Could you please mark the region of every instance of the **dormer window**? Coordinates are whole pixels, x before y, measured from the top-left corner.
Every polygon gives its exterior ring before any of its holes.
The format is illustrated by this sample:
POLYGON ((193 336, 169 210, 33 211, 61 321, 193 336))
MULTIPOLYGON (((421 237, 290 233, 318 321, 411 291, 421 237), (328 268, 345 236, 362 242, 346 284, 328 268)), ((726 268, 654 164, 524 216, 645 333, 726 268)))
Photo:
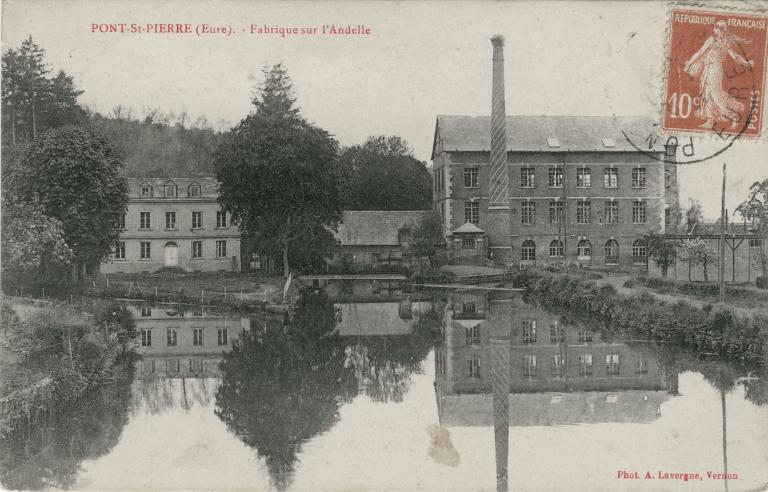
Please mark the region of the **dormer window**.
POLYGON ((547 145, 551 148, 559 148, 560 146, 559 142, 557 138, 547 138, 546 141, 547 141, 547 145))
POLYGON ((168 198, 176 198, 177 196, 177 188, 175 184, 166 184, 164 187, 165 197, 168 198))
POLYGON ((151 198, 153 195, 153 188, 148 184, 142 184, 140 190, 140 194, 142 198, 151 198))
POLYGON ((199 184, 190 184, 188 190, 188 197, 195 198, 197 198, 201 196, 201 188, 199 184))

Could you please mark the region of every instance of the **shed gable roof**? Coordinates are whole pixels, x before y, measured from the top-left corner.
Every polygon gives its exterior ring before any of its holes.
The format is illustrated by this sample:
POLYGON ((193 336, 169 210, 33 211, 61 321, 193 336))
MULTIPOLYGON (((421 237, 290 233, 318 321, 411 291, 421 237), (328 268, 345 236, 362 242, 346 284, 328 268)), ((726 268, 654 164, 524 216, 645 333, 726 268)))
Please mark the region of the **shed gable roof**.
POLYGON ((412 228, 417 226, 424 217, 432 211, 426 210, 417 211, 343 211, 343 221, 334 235, 340 241, 342 245, 349 246, 353 245, 358 246, 395 246, 400 244, 398 233, 402 228, 408 226, 412 228))

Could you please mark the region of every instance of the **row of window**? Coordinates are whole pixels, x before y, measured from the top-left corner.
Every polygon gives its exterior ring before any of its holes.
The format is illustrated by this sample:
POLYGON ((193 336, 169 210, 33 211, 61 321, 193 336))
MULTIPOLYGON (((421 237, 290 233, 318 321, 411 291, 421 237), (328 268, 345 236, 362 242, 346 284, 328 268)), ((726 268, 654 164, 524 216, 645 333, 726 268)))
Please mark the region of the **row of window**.
MULTIPOLYGON (((173 328, 168 328, 166 331, 166 346, 177 346, 178 342, 178 336, 177 329, 173 328)), ((193 346, 204 346, 204 332, 203 328, 193 328, 193 346)), ((152 329, 143 329, 141 332, 141 346, 147 347, 152 346, 152 329)), ((228 344, 228 329, 224 328, 217 329, 217 345, 222 346, 228 344)))
MULTIPOLYGON (((605 201, 602 214, 598 214, 597 219, 599 223, 610 224, 619 224, 619 203, 615 201, 605 201)), ((576 224, 588 224, 593 222, 592 201, 582 200, 576 203, 576 224)), ((536 201, 522 201, 521 206, 520 223, 524 225, 532 225, 536 223, 536 201)), ((647 203, 642 200, 635 200, 632 204, 632 224, 647 224, 647 203)), ((564 206, 562 201, 550 201, 548 211, 549 224, 560 224, 563 220, 564 206)), ((467 201, 464 208, 465 216, 465 222, 479 224, 479 214, 480 204, 476 201, 467 201)))
MULTIPOLYGON (((533 344, 537 343, 537 324, 536 320, 522 320, 522 343, 527 344, 533 344)), ((565 342, 565 331, 558 321, 550 322, 549 337, 550 344, 565 342)), ((477 345, 481 343, 480 326, 466 328, 466 345, 477 345)), ((577 337, 578 343, 590 343, 593 339, 593 334, 590 330, 578 330, 577 337)), ((519 336, 517 329, 513 329, 512 334, 513 338, 519 336)))
MULTIPOLYGON (((614 239, 610 239, 605 243, 604 248, 605 263, 609 265, 619 263, 619 243, 614 239)), ((638 263, 645 263, 647 252, 646 240, 638 239, 632 243, 632 250, 633 262, 638 263)), ((526 261, 536 261, 536 243, 532 240, 525 240, 521 246, 521 260, 526 261)), ((580 259, 591 259, 592 253, 592 246, 590 241, 586 239, 580 239, 577 245, 577 257, 580 259)), ((549 243, 549 258, 560 258, 564 257, 564 244, 562 240, 556 239, 549 243)))
MULTIPOLYGON (((193 259, 204 259, 203 248, 203 242, 198 240, 191 241, 191 246, 190 257, 193 259)), ((147 241, 140 241, 140 254, 139 258, 143 260, 148 260, 152 258, 152 253, 151 242, 147 241)), ((227 240, 216 240, 215 258, 227 258, 227 240)), ((127 259, 126 252, 126 241, 119 241, 116 246, 114 256, 115 259, 123 260, 127 259)), ((167 245, 164 247, 176 247, 175 244, 171 245, 167 245)))
MULTIPOLYGON (((180 359, 169 359, 165 361, 167 373, 180 373, 180 359)), ((203 369, 203 359, 189 359, 189 373, 200 373, 203 369)), ((151 374, 155 372, 155 360, 144 360, 142 363, 142 374, 151 374)))
MULTIPOLYGON (((152 226, 152 219, 151 212, 140 212, 139 230, 150 230, 152 226)), ((203 212, 199 211, 191 211, 191 229, 203 229, 203 212)), ((165 230, 173 230, 177 229, 176 212, 169 211, 165 213, 165 230)), ((223 211, 216 211, 216 228, 224 228, 228 227, 227 213, 223 211)), ((120 229, 126 230, 126 215, 122 214, 119 225, 120 229)))
MULTIPOLYGON (((576 169, 576 188, 592 188, 592 171, 590 167, 581 167, 576 169)), ((526 167, 520 169, 520 177, 519 184, 521 188, 536 188, 536 175, 535 168, 526 167)), ((619 173, 617 167, 605 167, 603 173, 603 188, 619 188, 619 173)), ((562 188, 564 181, 563 167, 550 167, 547 174, 548 179, 547 183, 549 188, 562 188)), ((465 167, 463 172, 464 184, 465 188, 477 188, 479 184, 479 167, 465 167)), ((647 188, 647 182, 646 167, 632 168, 631 183, 633 188, 647 188)), ((665 182, 669 182, 669 176, 665 174, 665 182)))
MULTIPOLYGON (((522 375, 526 377, 535 377, 539 375, 539 369, 537 355, 525 355, 523 359, 522 375)), ((579 376, 588 377, 594 375, 594 364, 592 354, 583 354, 578 357, 578 368, 579 376)), ((564 355, 555 355, 551 357, 550 372, 550 376, 560 378, 566 376, 566 360, 564 355)), ((605 373, 609 376, 617 376, 621 375, 621 367, 619 354, 606 354, 605 373)), ((467 358, 467 373, 469 378, 481 378, 481 371, 480 356, 467 358)), ((648 363, 644 360, 636 360, 634 367, 634 375, 644 375, 648 373, 648 363)))
MULTIPOLYGON (((172 183, 168 183, 163 186, 163 197, 168 198, 175 198, 179 197, 178 186, 172 183)), ((197 198, 201 197, 201 186, 196 183, 191 183, 187 189, 187 197, 192 198, 197 198)), ((145 183, 140 186, 140 196, 143 198, 154 198, 154 187, 146 183, 145 183)))

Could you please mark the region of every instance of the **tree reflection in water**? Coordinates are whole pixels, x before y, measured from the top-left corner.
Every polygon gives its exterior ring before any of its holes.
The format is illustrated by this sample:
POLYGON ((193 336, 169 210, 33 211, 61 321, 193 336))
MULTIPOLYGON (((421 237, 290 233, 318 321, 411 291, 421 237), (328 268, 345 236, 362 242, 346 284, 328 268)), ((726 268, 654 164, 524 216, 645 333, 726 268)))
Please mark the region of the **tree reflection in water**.
POLYGON ((51 487, 70 489, 76 482, 82 461, 95 459, 108 453, 117 443, 129 416, 129 405, 133 375, 133 359, 122 362, 113 380, 96 388, 93 392, 84 396, 76 406, 63 412, 45 417, 14 429, 2 438, 2 455, 0 459, 0 481, 5 488, 33 490, 51 487))
POLYGON ((221 363, 222 381, 216 395, 216 414, 245 444, 256 449, 265 462, 274 486, 282 491, 290 485, 301 446, 315 436, 329 430, 338 422, 340 406, 351 401, 361 389, 374 401, 401 401, 412 373, 420 371, 422 362, 434 343, 433 329, 439 333, 439 319, 436 313, 423 315, 416 321, 413 334, 391 337, 363 336, 341 337, 335 329, 341 315, 324 293, 305 291, 293 316, 283 329, 252 330, 244 332, 221 363))
POLYGON ((442 323, 442 316, 439 308, 435 308, 433 303, 433 308, 419 315, 413 326, 412 333, 408 335, 392 336, 366 336, 344 337, 353 340, 345 349, 346 358, 345 367, 353 368, 360 390, 366 394, 375 402, 401 402, 407 392, 412 375, 421 373, 423 360, 439 340, 442 323))
POLYGON ((265 461, 273 483, 278 489, 283 490, 290 484, 297 455, 303 443, 315 436, 330 429, 338 420, 340 407, 356 395, 357 385, 352 371, 344 366, 344 344, 334 331, 336 323, 336 310, 323 294, 305 293, 301 298, 295 315, 282 332, 269 330, 262 333, 251 331, 244 332, 220 365, 223 377, 216 395, 216 415, 246 444, 256 449, 265 461))

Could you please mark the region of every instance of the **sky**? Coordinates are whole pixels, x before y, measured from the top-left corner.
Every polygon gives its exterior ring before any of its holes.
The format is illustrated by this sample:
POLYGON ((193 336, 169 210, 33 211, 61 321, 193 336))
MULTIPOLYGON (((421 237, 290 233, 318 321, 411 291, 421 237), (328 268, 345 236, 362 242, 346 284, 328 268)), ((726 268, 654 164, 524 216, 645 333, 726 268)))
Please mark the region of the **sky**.
MULTIPOLYGON (((118 105, 130 107, 138 117, 152 107, 166 113, 186 113, 190 122, 201 116, 224 130, 246 116, 263 67, 282 62, 292 79, 302 115, 334 135, 342 145, 360 144, 370 135, 399 135, 408 141, 418 159, 429 162, 436 115, 443 114, 486 115, 490 113, 492 34, 505 36, 507 114, 576 115, 660 115, 668 6, 661 2, 363 2, 137 1, 126 2, 83 0, 3 0, 2 50, 18 46, 29 34, 46 52, 46 59, 53 70, 64 69, 84 92, 79 102, 103 114, 118 105), (161 23, 206 24, 232 29, 230 34, 202 34, 93 32, 93 24, 142 25, 161 23), (362 26, 371 30, 368 35, 278 34, 250 33, 251 27, 318 28, 325 26, 362 26)), ((739 140, 716 159, 680 167, 681 206, 686 206, 690 197, 701 201, 707 219, 720 216, 721 164, 728 163, 727 209, 734 210, 754 181, 768 179, 768 138, 764 136, 754 141, 739 140)), ((718 143, 697 138, 696 145, 704 154, 718 143)))

